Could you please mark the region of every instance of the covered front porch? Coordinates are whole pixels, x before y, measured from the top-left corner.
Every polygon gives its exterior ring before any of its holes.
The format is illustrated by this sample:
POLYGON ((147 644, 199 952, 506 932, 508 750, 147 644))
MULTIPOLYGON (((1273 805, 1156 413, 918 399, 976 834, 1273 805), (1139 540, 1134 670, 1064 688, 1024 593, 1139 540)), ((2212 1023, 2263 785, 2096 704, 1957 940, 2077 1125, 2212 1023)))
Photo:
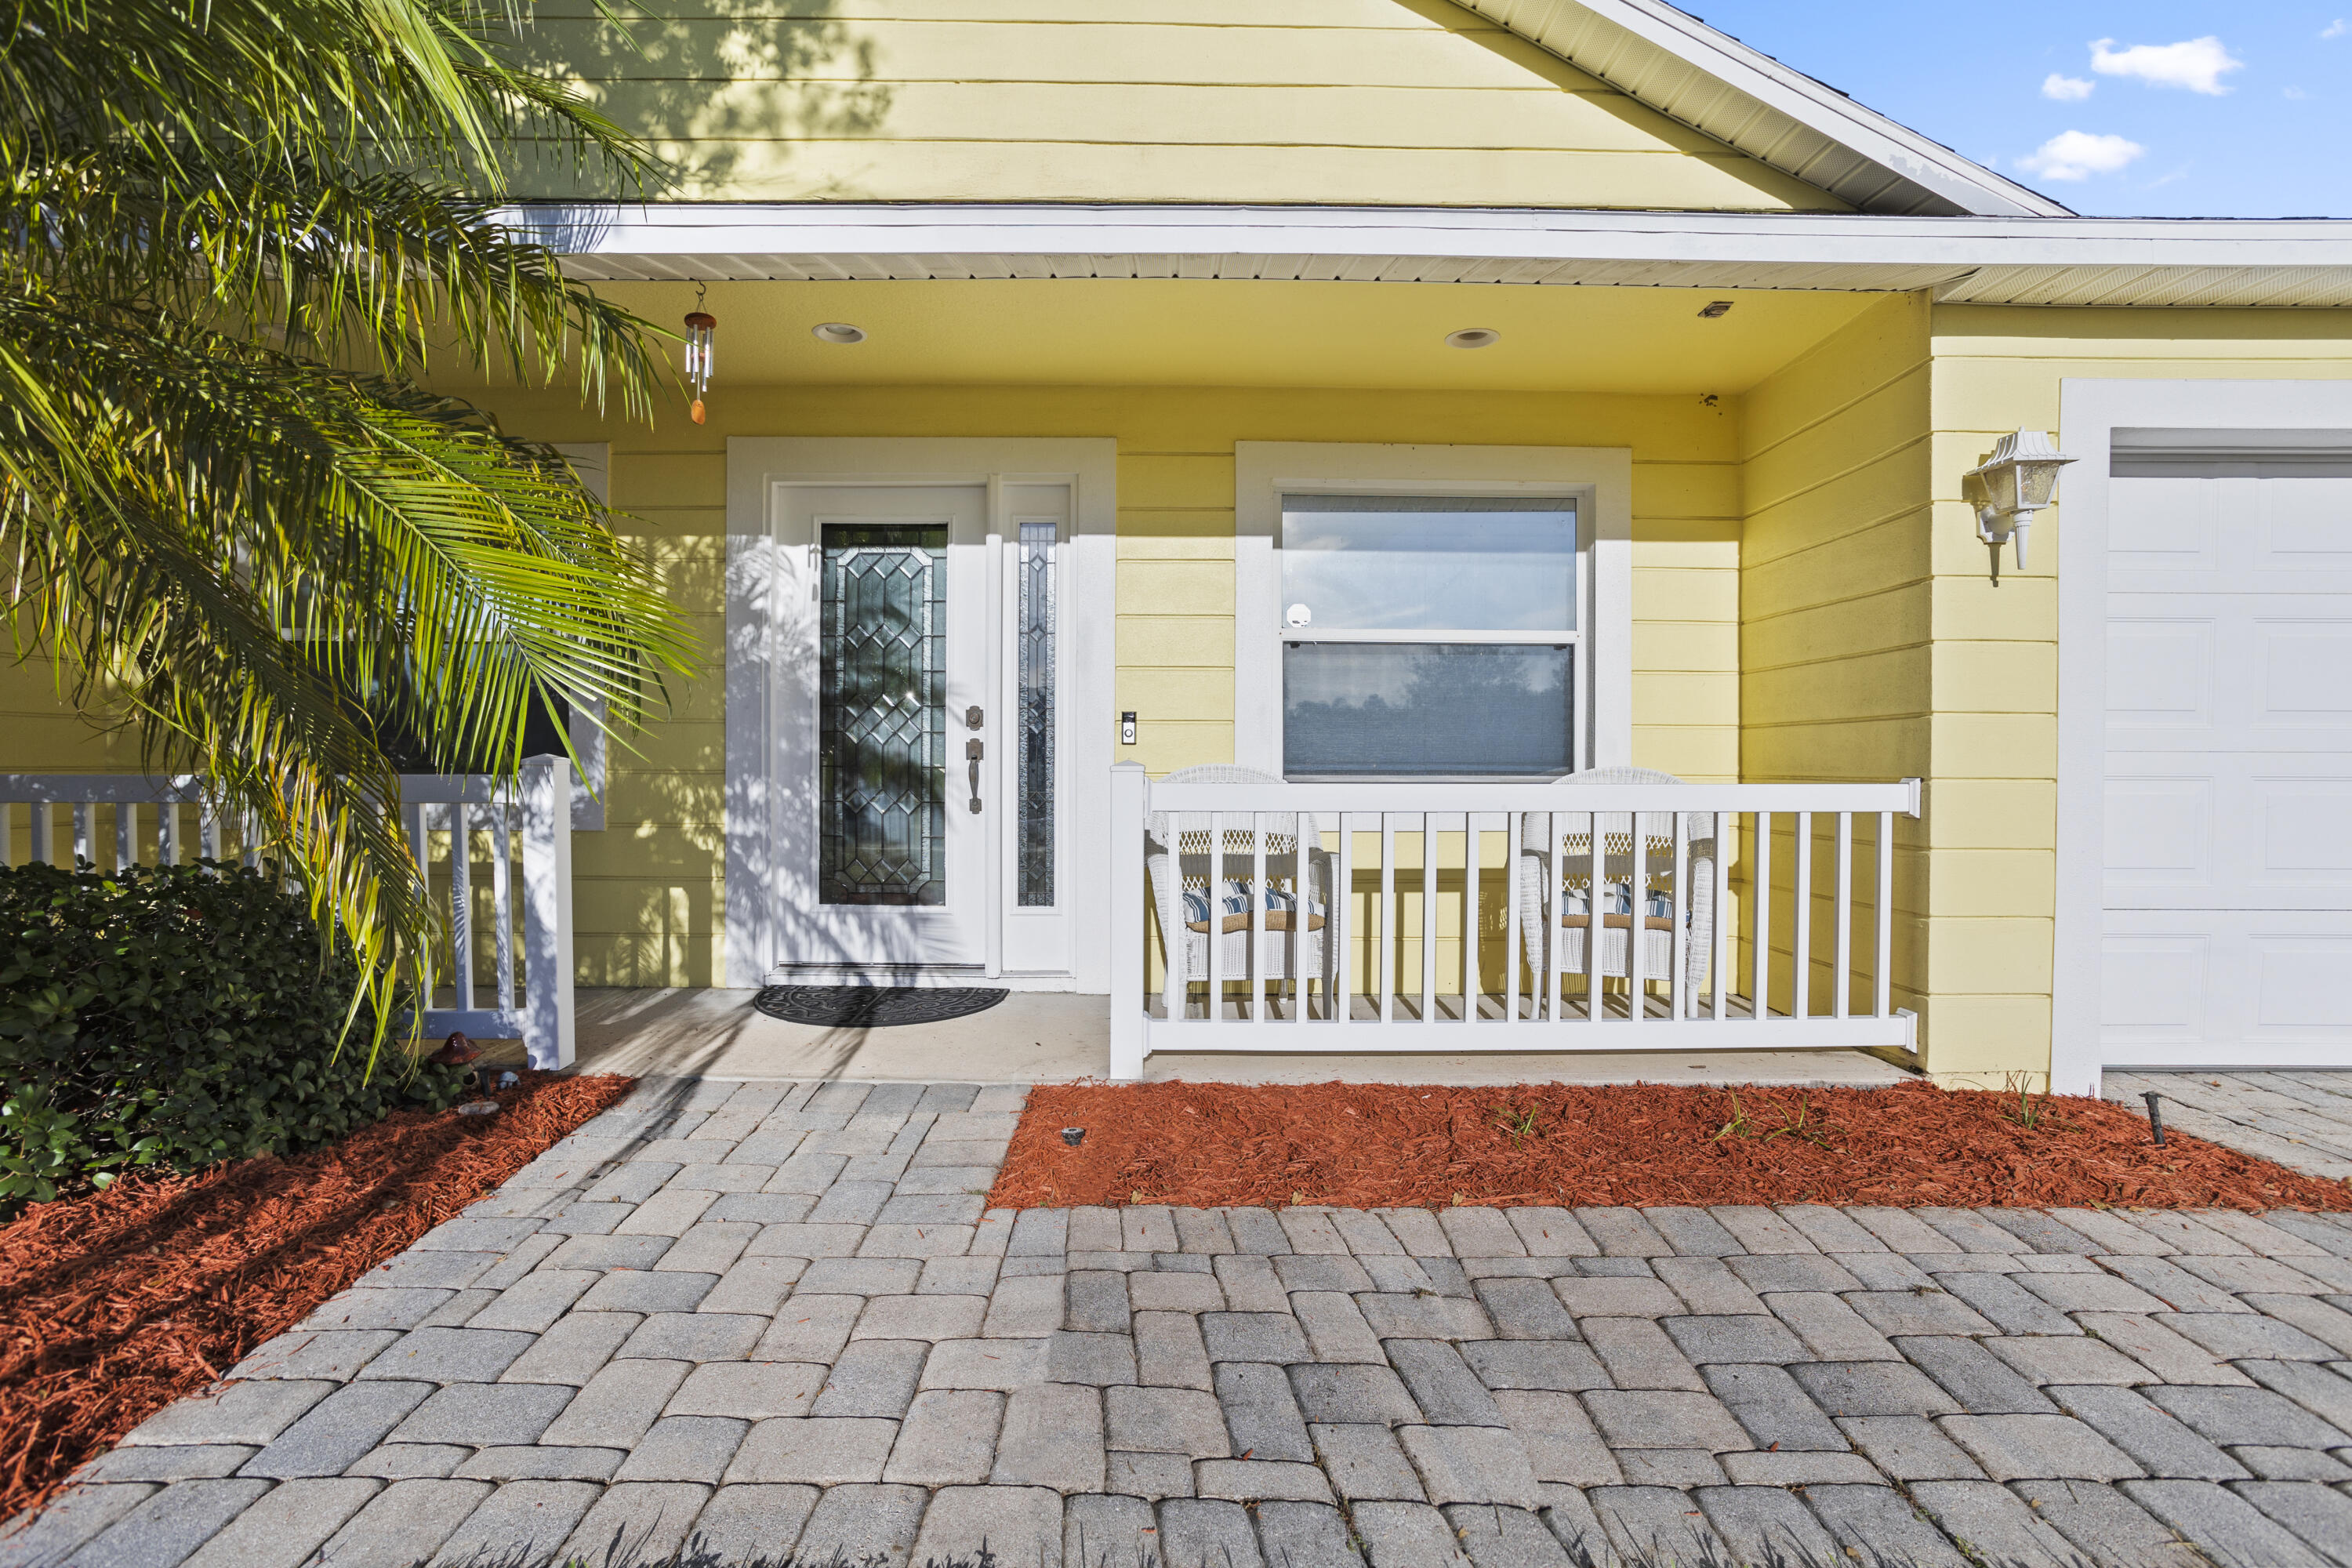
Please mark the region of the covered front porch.
MULTIPOLYGON (((711 668, 591 784, 605 816, 572 837, 574 972, 583 989, 751 994, 770 984, 1003 987, 1014 998, 959 1030, 979 1042, 1020 1007, 1047 1011, 1016 1050, 1070 1045, 1066 1071, 1129 1079, 1245 1055, 1394 1075, 1432 1056, 1563 1071, 1580 1055, 1882 1051, 1941 1075, 2042 1068, 2047 961, 2032 961, 2032 902, 2048 832, 2032 810, 1983 811, 1993 785, 1933 780, 1932 741, 1963 729, 1936 713, 1929 607, 1942 572, 1981 574, 1982 548, 1931 524, 1942 480, 1984 449, 1936 437, 1929 301, 1895 291, 1117 278, 751 279, 740 258, 665 261, 700 283, 607 275, 604 289, 656 320, 702 304, 720 323, 706 423, 649 432, 524 393, 494 395, 513 427, 582 454, 709 635, 711 668), (1959 922, 1933 923, 1928 862, 1958 852, 1993 873, 1959 922), (1929 793, 1964 806, 1942 841, 1924 815, 1929 793)), ((801 1074, 853 1047, 862 1074, 920 1046, 903 1030, 779 1044, 801 1074)), ((712 1025, 721 1052, 786 1037, 714 996, 677 1015, 712 1025)), ((648 1020, 629 1038, 698 1051, 691 1029, 648 1020)), ((2032 616, 2046 591, 2019 577, 2000 596, 2032 616)), ((2039 702, 2024 679, 1969 708, 2039 702)), ((2032 760, 1979 749, 1997 776, 2032 760)), ((1005 1078, 1049 1076, 1016 1056, 1005 1078)))
MULTIPOLYGON (((891 1028, 826 1028, 782 1021, 757 1011, 751 988, 593 988, 576 992, 576 1070, 657 1078, 936 1081, 950 1070, 967 1083, 1040 1083, 1108 1077, 1111 1015, 1106 995, 1066 992, 1012 992, 996 1007, 947 1022, 891 1028)), ((1514 1082, 1749 1084, 1853 1087, 1904 1082, 1916 1075, 1879 1054, 1852 1048, 1736 1048, 1693 1053, 1522 1048, 1473 1051, 1437 1049, 1352 1055, 1297 1050, 1160 1050, 1145 1061, 1144 1079, 1247 1083, 1384 1082, 1501 1085, 1514 1082)), ((522 1061, 520 1042, 494 1042, 486 1056, 494 1062, 522 1061)))

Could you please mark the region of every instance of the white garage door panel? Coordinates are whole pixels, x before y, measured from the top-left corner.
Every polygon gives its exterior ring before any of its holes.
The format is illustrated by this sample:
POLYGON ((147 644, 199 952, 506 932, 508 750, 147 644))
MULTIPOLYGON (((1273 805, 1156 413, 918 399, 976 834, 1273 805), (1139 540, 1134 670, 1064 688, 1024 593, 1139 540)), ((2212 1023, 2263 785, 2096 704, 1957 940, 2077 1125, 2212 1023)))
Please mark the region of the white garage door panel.
POLYGON ((2352 478, 2269 471, 2245 463, 2200 477, 2113 478, 2109 588, 2102 1040, 2105 1060, 2149 1065, 2352 1065, 2352 478))
POLYGON ((2352 881, 2352 758, 2309 758, 2274 753, 2217 757, 2209 753, 2141 752, 2111 755, 2105 790, 2105 881, 2108 908, 2326 910, 2347 908, 2346 886, 2352 881))
POLYGON ((2352 1059, 2352 913, 2298 914, 2284 920, 2268 911, 2110 911, 2103 939, 2103 1035, 2109 1060, 2151 1066, 2220 1066, 2241 1060, 2273 1065, 2344 1065, 2352 1059))

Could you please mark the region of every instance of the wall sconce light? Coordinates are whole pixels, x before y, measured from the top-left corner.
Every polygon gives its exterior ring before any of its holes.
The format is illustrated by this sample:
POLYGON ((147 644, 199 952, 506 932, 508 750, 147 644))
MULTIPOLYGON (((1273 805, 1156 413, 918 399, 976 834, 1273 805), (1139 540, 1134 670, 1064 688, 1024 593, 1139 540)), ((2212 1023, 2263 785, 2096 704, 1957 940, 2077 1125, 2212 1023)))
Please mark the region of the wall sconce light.
POLYGON ((1979 538, 1989 546, 1992 583, 1999 584, 2001 544, 2014 538, 2018 569, 2026 567, 2028 531, 2034 513, 2054 502, 2059 468, 2078 460, 2058 451, 2046 432, 2020 430, 2000 437, 1989 458, 1963 477, 1963 497, 1976 509, 1979 538))

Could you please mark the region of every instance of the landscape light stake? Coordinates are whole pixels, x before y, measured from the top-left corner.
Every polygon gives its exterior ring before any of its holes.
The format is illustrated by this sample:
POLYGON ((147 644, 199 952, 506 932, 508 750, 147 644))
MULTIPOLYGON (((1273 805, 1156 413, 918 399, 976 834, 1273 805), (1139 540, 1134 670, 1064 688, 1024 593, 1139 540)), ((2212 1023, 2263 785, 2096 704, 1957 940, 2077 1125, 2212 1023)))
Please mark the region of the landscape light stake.
POLYGON ((2160 1113, 2158 1091, 2144 1091, 2144 1098, 2147 1102, 2156 1146, 2162 1147, 2166 1145, 2166 1137, 2160 1113))

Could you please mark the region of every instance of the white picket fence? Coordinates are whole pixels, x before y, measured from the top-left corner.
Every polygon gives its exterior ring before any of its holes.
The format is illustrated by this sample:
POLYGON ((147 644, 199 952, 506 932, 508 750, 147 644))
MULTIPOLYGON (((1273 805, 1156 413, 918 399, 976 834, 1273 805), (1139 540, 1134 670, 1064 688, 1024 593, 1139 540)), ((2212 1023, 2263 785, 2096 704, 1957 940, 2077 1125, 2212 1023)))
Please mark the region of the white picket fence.
MULTIPOLYGON (((521 1038, 533 1068, 567 1068, 575 1060, 571 853, 572 777, 567 760, 545 756, 525 759, 517 786, 480 775, 403 775, 403 817, 417 862, 432 870, 435 836, 446 846, 439 864, 450 910, 451 942, 436 957, 436 992, 420 1022, 427 1036, 457 1030, 485 1038, 521 1038), (477 974, 476 889, 484 876, 488 882, 489 964, 487 988, 477 974)), ((121 774, 0 774, 0 854, 15 864, 16 807, 28 810, 30 858, 67 865, 86 861, 104 870, 136 863, 177 865, 193 858, 222 859, 225 848, 249 867, 258 864, 264 850, 250 825, 216 815, 196 777, 121 774), (111 807, 111 842, 103 857, 97 837, 100 806, 111 807), (142 826, 151 812, 155 819, 152 855, 142 826)))
POLYGON ((1111 1078, 1137 1079, 1150 1051, 1521 1051, 1912 1047, 1916 1018, 1892 1004, 1895 817, 1919 816, 1919 784, 1594 784, 1150 783, 1137 763, 1111 768, 1111 1078), (1207 894, 1207 920, 1168 914, 1181 901, 1155 878, 1207 894), (1418 900, 1418 921, 1402 920, 1404 899, 1418 900), (1418 853, 1402 857, 1399 837, 1419 839, 1418 853))

